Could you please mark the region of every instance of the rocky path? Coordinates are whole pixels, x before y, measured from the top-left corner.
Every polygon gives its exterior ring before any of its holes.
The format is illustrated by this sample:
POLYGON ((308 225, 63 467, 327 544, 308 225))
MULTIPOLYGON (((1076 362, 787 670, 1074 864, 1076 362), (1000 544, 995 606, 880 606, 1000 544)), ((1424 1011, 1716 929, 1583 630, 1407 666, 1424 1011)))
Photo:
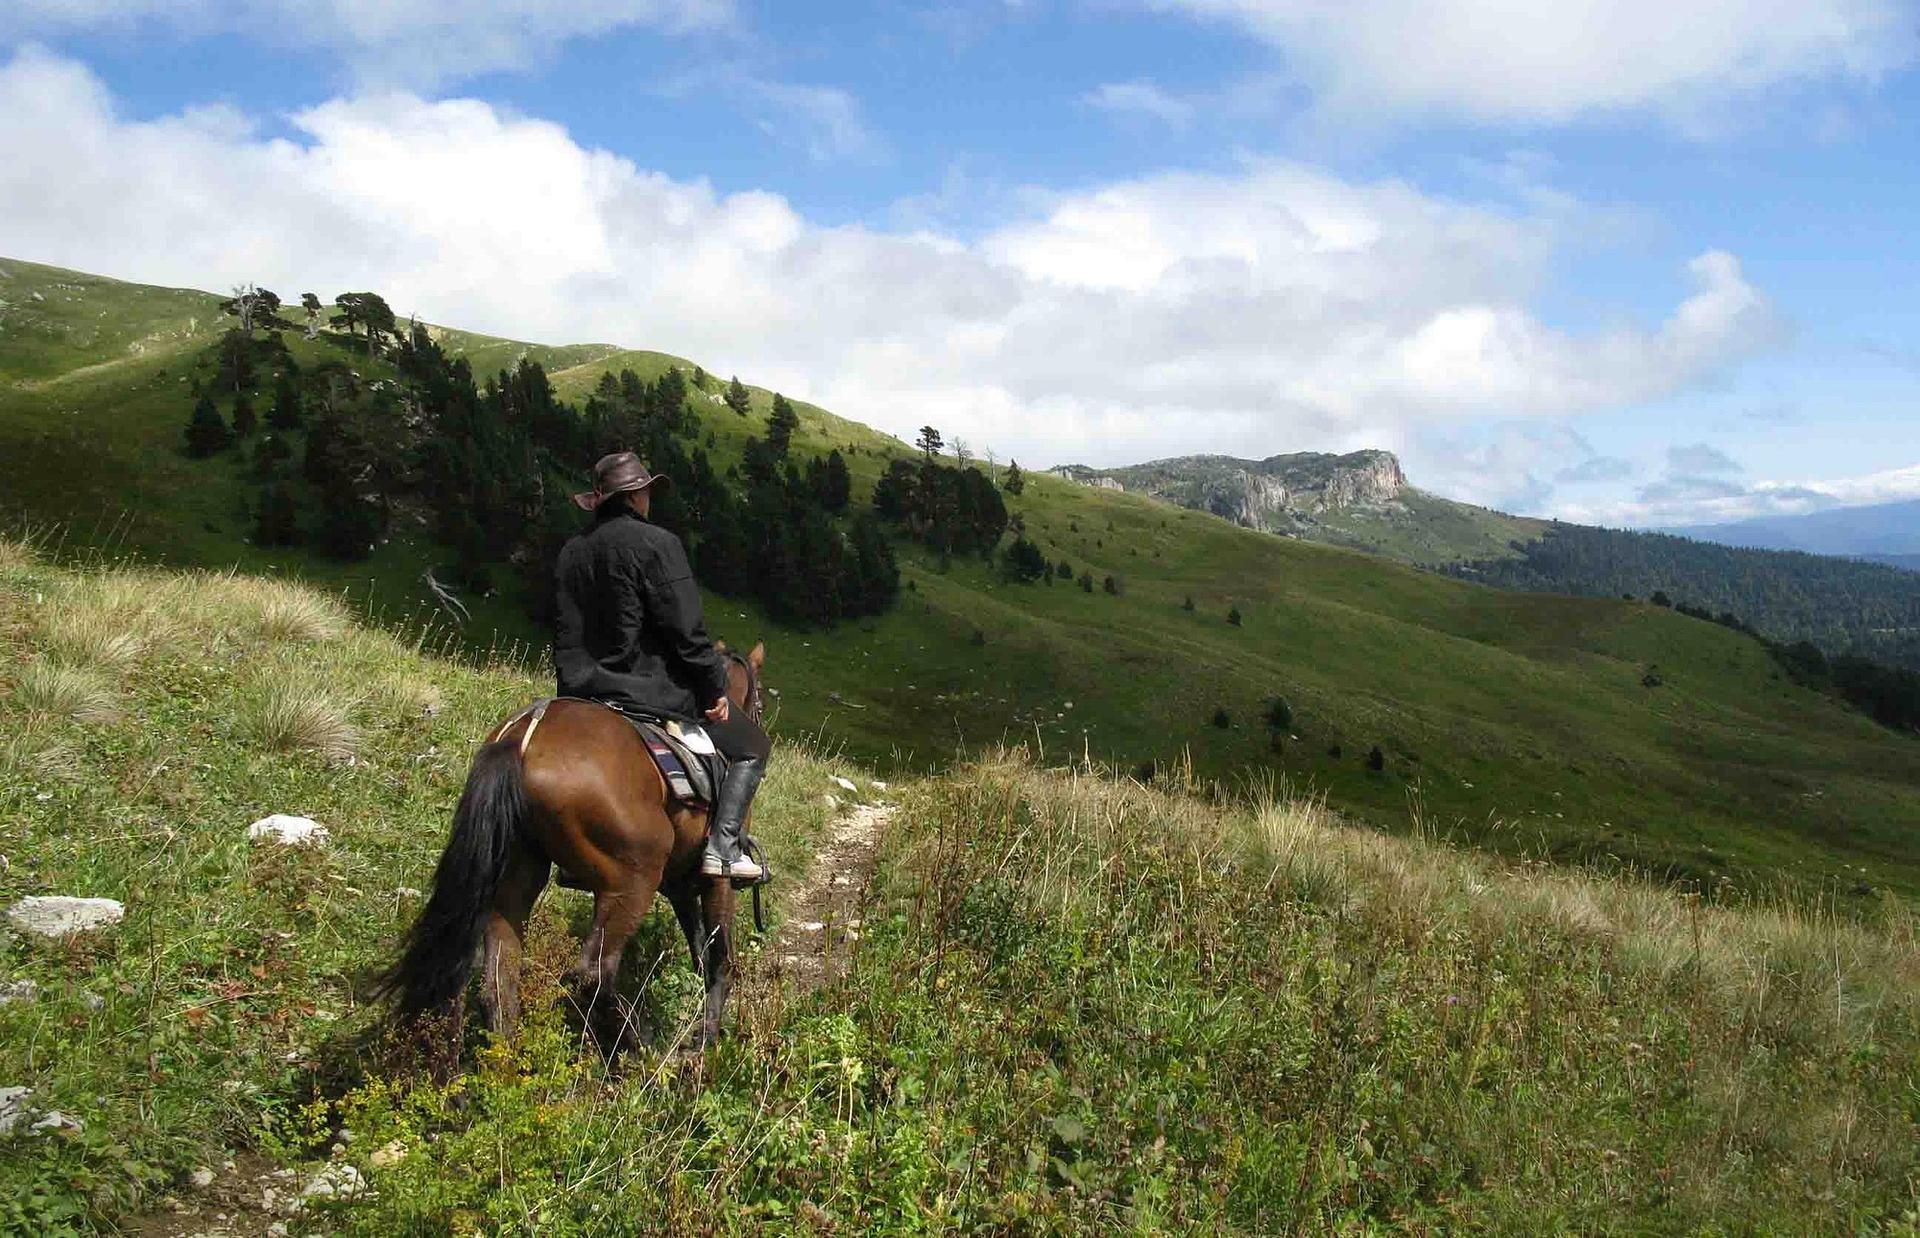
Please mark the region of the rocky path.
POLYGON ((878 837, 897 809, 891 804, 855 804, 836 819, 805 877, 782 900, 786 912, 759 964, 774 983, 784 983, 790 991, 805 991, 820 987, 844 975, 850 963, 852 945, 860 933, 862 908, 873 870, 878 837))

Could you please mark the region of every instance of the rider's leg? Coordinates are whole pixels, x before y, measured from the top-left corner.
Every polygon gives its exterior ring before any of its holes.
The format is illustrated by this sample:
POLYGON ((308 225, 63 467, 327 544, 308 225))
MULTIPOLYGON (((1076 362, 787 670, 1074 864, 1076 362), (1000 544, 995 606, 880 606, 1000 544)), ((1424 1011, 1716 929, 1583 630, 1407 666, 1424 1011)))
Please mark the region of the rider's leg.
POLYGON ((708 844, 702 867, 703 873, 756 881, 762 874, 761 868, 741 852, 740 841, 754 794, 762 780, 772 743, 758 724, 738 713, 723 723, 709 723, 705 726, 717 749, 729 760, 728 770, 712 810, 708 844))

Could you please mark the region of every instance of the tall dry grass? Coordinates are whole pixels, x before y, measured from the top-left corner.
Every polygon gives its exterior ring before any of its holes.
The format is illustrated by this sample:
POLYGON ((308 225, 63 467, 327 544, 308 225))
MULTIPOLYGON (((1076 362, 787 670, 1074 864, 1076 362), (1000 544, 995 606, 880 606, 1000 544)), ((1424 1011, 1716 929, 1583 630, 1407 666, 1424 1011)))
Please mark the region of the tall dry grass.
POLYGON ((339 760, 354 756, 361 735, 352 718, 352 701, 321 684, 299 676, 268 672, 256 676, 242 693, 233 712, 237 731, 246 741, 272 751, 310 751, 328 759, 339 760))
POLYGON ((120 714, 113 686, 97 671, 81 667, 65 666, 41 658, 29 661, 21 671, 10 695, 9 702, 13 709, 30 718, 38 717, 89 723, 111 721, 120 714))

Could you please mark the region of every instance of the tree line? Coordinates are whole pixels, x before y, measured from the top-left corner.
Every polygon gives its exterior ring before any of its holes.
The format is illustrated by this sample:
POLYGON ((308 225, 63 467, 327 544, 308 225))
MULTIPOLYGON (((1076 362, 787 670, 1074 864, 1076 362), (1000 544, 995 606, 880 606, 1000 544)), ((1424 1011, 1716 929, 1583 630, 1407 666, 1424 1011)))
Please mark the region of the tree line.
MULTIPOLYGON (((401 327, 374 293, 342 296, 332 339, 385 356, 393 377, 366 378, 340 357, 302 367, 279 334, 297 325, 278 315, 279 298, 255 288, 227 305, 237 322, 211 350, 210 379, 200 384, 184 434, 188 455, 237 454, 259 484, 253 536, 264 545, 304 544, 332 558, 355 559, 371 554, 400 516, 423 521, 449 555, 446 584, 485 594, 515 576, 536 620, 551 618, 552 566, 560 544, 582 526, 582 514, 568 501, 592 461, 611 451, 634 450, 673 482, 657 496, 651 519, 681 534, 703 583, 728 596, 756 598, 776 619, 819 626, 885 609, 898 595, 899 575, 890 540, 872 512, 851 512, 851 479, 839 451, 802 460, 792 453, 798 414, 778 395, 764 436, 750 440, 742 461, 721 467, 710 457, 687 405, 690 379, 676 367, 648 382, 630 370, 604 375, 581 409, 559 399, 541 364, 529 358, 480 380, 465 357, 450 356, 418 322, 401 327)), ((736 380, 726 390, 727 403, 745 416, 744 388, 736 380)))
POLYGON ((1610 597, 1669 594, 1714 614, 1736 614, 1770 640, 1789 643, 1807 640, 1831 656, 1850 655, 1920 671, 1920 574, 1885 565, 1806 553, 1729 547, 1666 534, 1558 524, 1538 540, 1513 544, 1514 557, 1441 566, 1440 571, 1506 588, 1610 597))

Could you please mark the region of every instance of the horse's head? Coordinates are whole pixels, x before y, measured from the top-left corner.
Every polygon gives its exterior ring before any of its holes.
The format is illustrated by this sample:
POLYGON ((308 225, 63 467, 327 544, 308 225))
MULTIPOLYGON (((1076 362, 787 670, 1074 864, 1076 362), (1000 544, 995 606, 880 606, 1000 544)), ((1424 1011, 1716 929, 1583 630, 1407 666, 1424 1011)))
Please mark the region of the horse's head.
POLYGON ((716 642, 716 647, 728 660, 728 682, 727 695, 732 705, 744 711, 747 717, 756 722, 761 720, 763 709, 763 695, 760 676, 766 655, 765 643, 761 641, 756 643, 749 652, 743 655, 729 649, 724 642, 716 642))

